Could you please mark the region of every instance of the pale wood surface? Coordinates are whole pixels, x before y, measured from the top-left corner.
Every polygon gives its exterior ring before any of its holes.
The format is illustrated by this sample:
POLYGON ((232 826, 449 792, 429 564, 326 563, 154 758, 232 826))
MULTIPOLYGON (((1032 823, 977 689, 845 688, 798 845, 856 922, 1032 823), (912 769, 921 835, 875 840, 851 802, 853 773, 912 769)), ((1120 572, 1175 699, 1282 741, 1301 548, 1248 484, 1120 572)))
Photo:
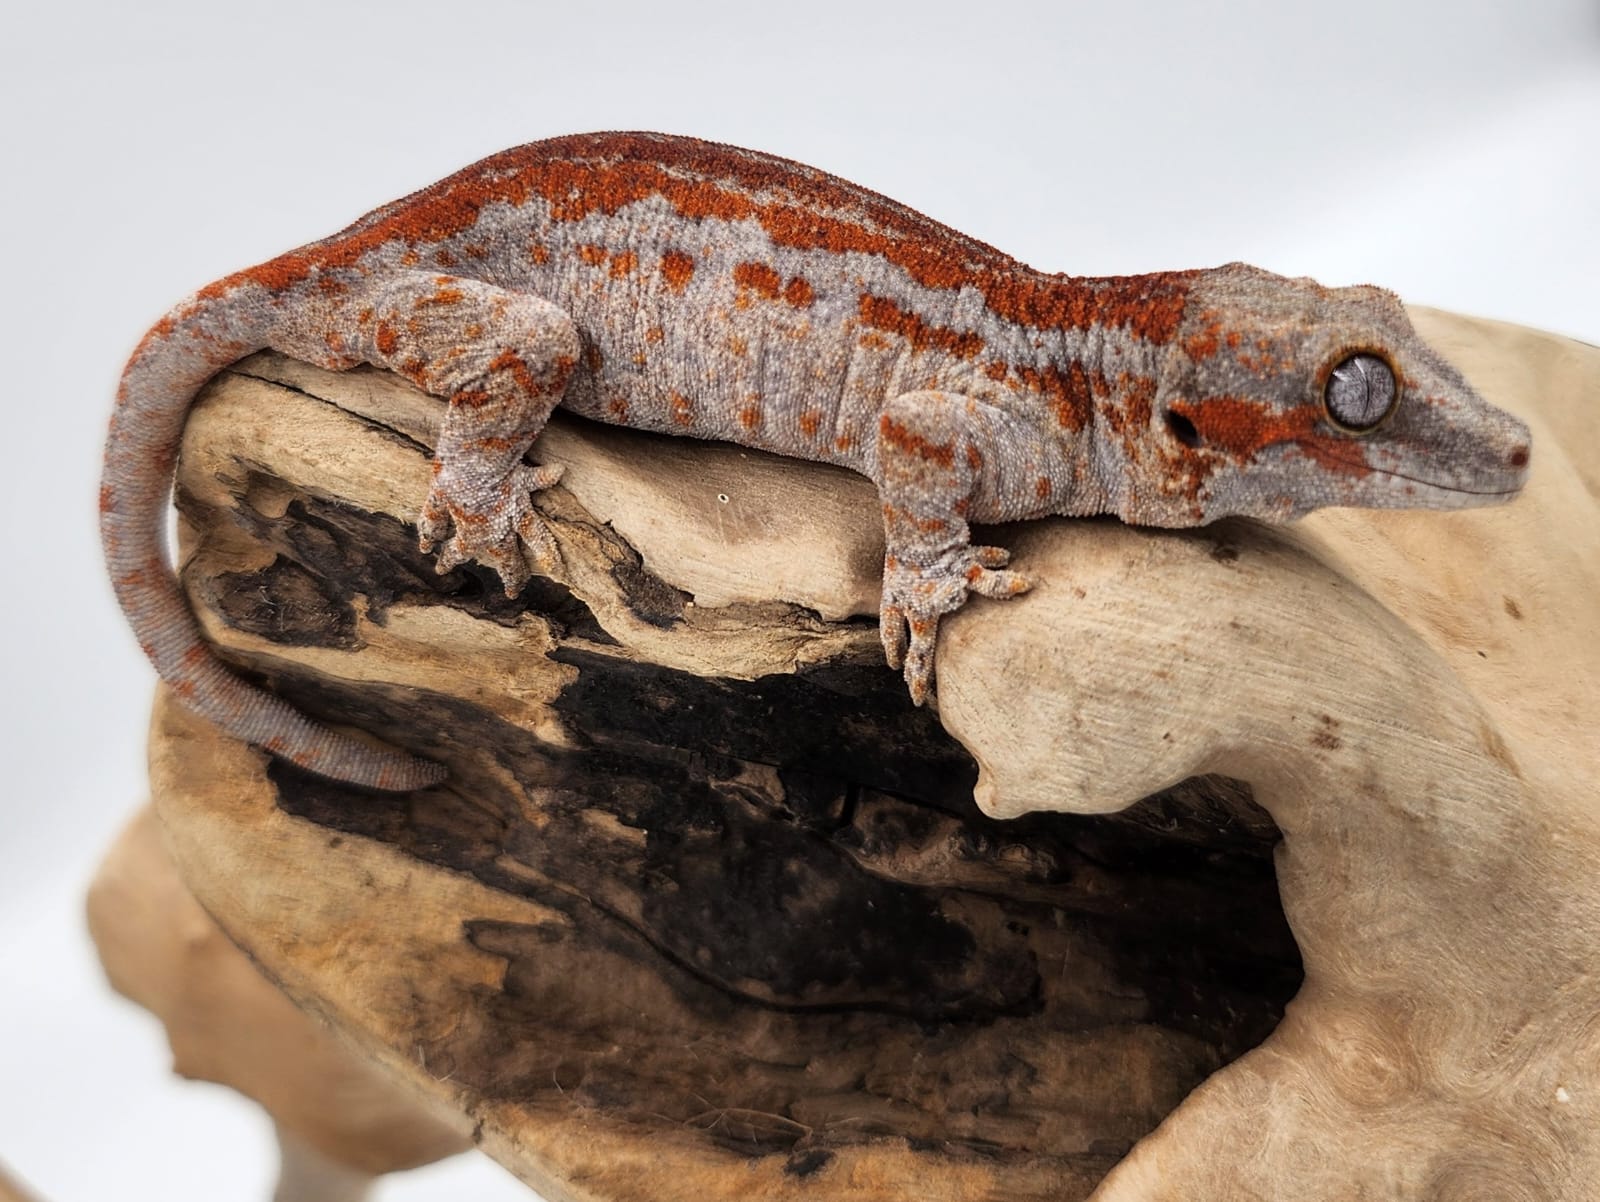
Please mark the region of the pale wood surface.
POLYGON ((4 1166, 0 1164, 0 1202, 36 1202, 35 1195, 24 1190, 21 1185, 6 1173, 4 1166))
POLYGON ((185 879, 222 926, 301 1004, 342 1030, 421 1099, 470 1119, 480 1144, 552 1199, 759 1197, 1083 1198, 1136 1139, 1170 1115, 1101 1186, 1097 1199, 1581 1198, 1600 1175, 1600 990, 1589 969, 1600 924, 1594 784, 1600 538, 1593 467, 1568 454, 1599 443, 1600 353, 1510 327, 1422 313, 1423 328, 1485 391, 1535 425, 1534 483, 1516 506, 1461 514, 1325 514, 1286 532, 1236 522, 1184 534, 1129 530, 1109 522, 1040 522, 1002 534, 1040 586, 1022 602, 970 604, 941 640, 941 717, 966 750, 901 699, 868 620, 829 620, 872 609, 878 541, 871 487, 847 474, 563 422, 540 445, 568 474, 541 505, 556 523, 566 567, 510 604, 470 571, 436 581, 408 542, 437 407, 389 378, 258 359, 219 383, 191 420, 182 482, 191 589, 218 643, 293 696, 450 763, 446 789, 400 801, 332 788, 273 765, 163 702, 152 741, 155 797, 185 879), (1200 771, 1245 780, 1286 837, 1275 857, 1284 910, 1305 960, 1305 986, 1274 1030, 1300 969, 1272 903, 1271 824, 1240 790, 1214 781, 1101 818, 1200 771), (996 824, 963 801, 973 787, 990 814, 1078 810, 996 824))
MULTIPOLYGON (((110 850, 90 888, 87 910, 90 930, 112 986, 162 1019, 173 1054, 173 1070, 181 1076, 225 1084, 262 1104, 277 1124, 292 1189, 282 1197, 300 1202, 328 1202, 361 1196, 362 1184, 383 1173, 415 1167, 468 1148, 467 1123, 457 1114, 437 1118, 325 1027, 291 1003, 228 938, 188 891, 164 845, 154 811, 147 806, 136 814, 110 850)), ((171 1132, 172 1155, 182 1155, 184 1132, 171 1132)))

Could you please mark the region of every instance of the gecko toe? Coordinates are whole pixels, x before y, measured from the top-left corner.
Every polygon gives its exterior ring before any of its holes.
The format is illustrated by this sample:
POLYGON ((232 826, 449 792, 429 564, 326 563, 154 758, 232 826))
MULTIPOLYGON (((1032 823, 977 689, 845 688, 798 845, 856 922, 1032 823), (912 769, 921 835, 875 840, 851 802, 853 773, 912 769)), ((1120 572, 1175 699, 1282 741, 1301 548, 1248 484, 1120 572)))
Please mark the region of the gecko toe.
POLYGON ((904 612, 899 606, 887 604, 882 607, 880 615, 880 637, 888 666, 897 669, 902 667, 907 646, 906 620, 904 612))
POLYGON ((971 555, 978 566, 987 569, 997 569, 1006 567, 1010 563, 1011 553, 1006 548, 995 546, 984 545, 970 547, 971 555))
POLYGON ((1032 584, 1027 577, 1018 572, 986 569, 979 567, 968 573, 968 587, 971 591, 990 598, 1001 599, 1017 596, 1029 590, 1032 584))
POLYGON ((904 666, 904 676, 913 704, 921 707, 926 701, 933 684, 938 621, 937 616, 913 619, 909 624, 911 635, 904 666))
POLYGON ((518 518, 517 533, 541 573, 548 575, 553 575, 560 565, 560 551, 548 523, 530 507, 518 518))
POLYGON ((537 465, 524 465, 520 470, 522 486, 530 493, 544 490, 559 482, 564 474, 565 467, 561 464, 539 464, 537 465))
POLYGON ((469 557, 460 537, 456 536, 446 540, 440 549, 435 561, 435 570, 437 574, 444 575, 467 561, 469 557))

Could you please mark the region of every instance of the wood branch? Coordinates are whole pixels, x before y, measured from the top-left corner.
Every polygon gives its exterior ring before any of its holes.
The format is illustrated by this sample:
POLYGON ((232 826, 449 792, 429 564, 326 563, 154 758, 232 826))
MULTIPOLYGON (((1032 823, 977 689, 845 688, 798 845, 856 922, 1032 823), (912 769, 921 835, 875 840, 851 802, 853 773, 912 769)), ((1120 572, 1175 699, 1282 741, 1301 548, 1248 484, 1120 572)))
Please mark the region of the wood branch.
MULTIPOLYGON (((415 1167, 470 1148, 465 1120, 450 1112, 439 1118, 317 1021, 293 1005, 224 934, 187 889, 163 843, 154 811, 147 806, 135 815, 107 855, 90 887, 87 910, 90 931, 112 986, 159 1017, 167 1030, 176 1074, 227 1085, 260 1103, 274 1119, 284 1157, 284 1179, 277 1194, 281 1202, 352 1202, 364 1195, 366 1184, 381 1174, 415 1167)), ((184 1132, 172 1132, 171 1151, 178 1157, 186 1143, 184 1132)))
POLYGON ((1235 522, 1184 534, 1131 530, 1110 522, 1039 522, 998 534, 1040 586, 1019 602, 969 604, 941 638, 940 712, 914 710, 881 660, 872 613, 881 543, 870 485, 823 467, 558 419, 537 449, 567 472, 539 504, 555 526, 565 565, 511 601, 477 568, 435 576, 408 526, 424 491, 438 404, 372 371, 335 376, 261 356, 216 382, 190 422, 180 486, 188 585, 210 634, 231 660, 311 711, 448 763, 447 786, 401 799, 332 786, 229 742, 164 698, 151 747, 156 800, 185 879, 227 932, 300 1004, 346 1033, 409 1088, 471 1118, 480 1144, 549 1198, 1086 1198, 1178 1198, 1409 1196, 1469 1197, 1469 1169, 1507 1199, 1578 1198, 1600 1168, 1597 991, 1584 968, 1600 926, 1592 735, 1600 565, 1594 479, 1560 453, 1600 433, 1559 405, 1600 376, 1595 355, 1503 326, 1419 317, 1491 398, 1535 422, 1535 484, 1514 507, 1463 514, 1323 514, 1288 532, 1235 522))
POLYGON ((36 1202, 35 1196, 27 1191, 11 1177, 7 1173, 3 1164, 0 1164, 0 1202, 36 1202))

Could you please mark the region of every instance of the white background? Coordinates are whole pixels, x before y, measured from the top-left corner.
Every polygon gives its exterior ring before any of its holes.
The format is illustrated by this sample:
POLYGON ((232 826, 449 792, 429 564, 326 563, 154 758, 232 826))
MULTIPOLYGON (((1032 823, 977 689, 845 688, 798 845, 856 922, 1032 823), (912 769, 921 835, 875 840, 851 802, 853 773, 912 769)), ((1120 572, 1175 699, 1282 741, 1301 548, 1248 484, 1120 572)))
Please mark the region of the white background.
MULTIPOLYGON (((4 775, 0 833, 0 1157, 52 1202, 264 1200, 274 1167, 266 1122, 223 1089, 170 1080, 159 1027, 104 988, 81 926, 81 894, 99 855, 143 794, 141 744, 152 678, 112 605, 93 534, 100 433, 122 360, 152 320, 199 284, 339 228, 357 215, 502 147, 568 131, 634 127, 691 133, 799 158, 881 191, 1047 269, 1105 275, 1242 260, 1335 283, 1380 281, 1416 301, 1538 325, 1600 343, 1600 10, 1586 0, 1345 0, 1200 3, 833 3, 535 3, 162 0, 86 3, 9 0, 0 11, 0 389, 5 393, 5 588, 0 588, 4 775)), ((383 1184, 382 1199, 527 1197, 505 1172, 474 1154, 383 1184)))

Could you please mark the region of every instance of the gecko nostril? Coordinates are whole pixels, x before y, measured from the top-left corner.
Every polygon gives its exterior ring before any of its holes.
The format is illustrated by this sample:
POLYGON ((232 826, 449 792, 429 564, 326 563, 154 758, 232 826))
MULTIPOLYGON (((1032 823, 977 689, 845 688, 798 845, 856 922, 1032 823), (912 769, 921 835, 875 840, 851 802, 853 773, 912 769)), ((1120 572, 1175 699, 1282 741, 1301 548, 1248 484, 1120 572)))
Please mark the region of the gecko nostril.
POLYGON ((1509 462, 1512 467, 1517 468, 1525 467, 1528 463, 1530 458, 1529 449, 1525 446, 1519 446, 1514 448, 1509 457, 1509 462))

